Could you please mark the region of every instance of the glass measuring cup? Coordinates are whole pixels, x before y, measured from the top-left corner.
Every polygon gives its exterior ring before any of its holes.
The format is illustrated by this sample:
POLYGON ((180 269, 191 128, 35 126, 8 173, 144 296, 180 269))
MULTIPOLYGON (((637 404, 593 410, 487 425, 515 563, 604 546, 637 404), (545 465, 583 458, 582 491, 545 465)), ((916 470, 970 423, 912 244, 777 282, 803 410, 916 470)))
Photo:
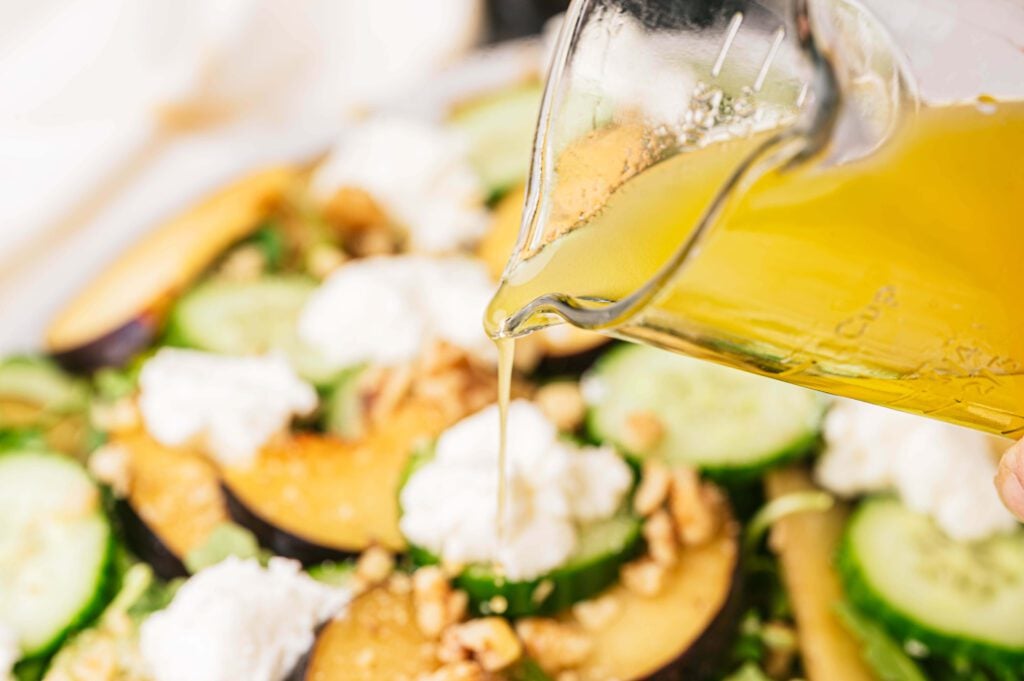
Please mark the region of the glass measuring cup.
POLYGON ((556 49, 541 114, 520 238, 486 321, 492 337, 511 337, 561 321, 774 376, 798 384, 1010 435, 1024 432, 1024 316, 1016 302, 1024 293, 1024 278, 1015 274, 1024 257, 1018 214, 1024 200, 1024 175, 1014 165, 1024 148, 1024 51, 1012 39, 1024 25, 1024 6, 991 0, 965 7, 926 0, 870 5, 852 0, 787 0, 752 2, 642 2, 631 0, 583 0, 572 3, 556 49))

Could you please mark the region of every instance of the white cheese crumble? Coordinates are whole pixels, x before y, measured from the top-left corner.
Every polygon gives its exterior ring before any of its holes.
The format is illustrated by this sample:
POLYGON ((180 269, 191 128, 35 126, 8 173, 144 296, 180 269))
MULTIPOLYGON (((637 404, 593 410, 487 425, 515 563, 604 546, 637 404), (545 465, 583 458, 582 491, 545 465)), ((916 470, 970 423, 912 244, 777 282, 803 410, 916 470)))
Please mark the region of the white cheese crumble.
POLYGON ((826 448, 816 467, 816 478, 827 489, 845 496, 880 491, 895 491, 909 508, 930 515, 950 538, 963 541, 978 540, 1016 528, 1016 521, 1000 502, 993 481, 997 471, 991 437, 982 433, 932 420, 850 400, 835 402, 825 420, 824 429, 826 448))
POLYGON ((380 117, 369 120, 346 131, 311 179, 311 191, 321 200, 326 201, 340 188, 357 188, 368 192, 394 222, 406 231, 410 250, 431 253, 446 253, 471 245, 485 232, 488 220, 481 183, 467 160, 464 141, 456 132, 419 120, 380 117))
POLYGON ((302 311, 298 328, 300 337, 327 360, 341 367, 367 362, 383 365, 393 365, 414 359, 431 341, 442 340, 475 355, 491 358, 496 351, 483 330, 482 319, 494 288, 485 266, 477 260, 458 256, 436 257, 405 255, 365 258, 343 265, 314 292, 302 311))
POLYGON ((139 407, 147 430, 160 443, 173 447, 195 442, 224 465, 244 465, 251 462, 262 446, 274 436, 287 428, 293 416, 310 414, 317 405, 316 392, 311 386, 299 379, 285 358, 275 354, 259 357, 235 357, 165 347, 145 364, 140 375, 139 407))
POLYGON ((243 560, 232 557, 197 573, 180 588, 169 607, 150 616, 141 626, 140 647, 143 658, 155 681, 281 681, 313 643, 317 625, 336 615, 350 600, 349 591, 320 584, 302 573, 298 562, 282 558, 272 558, 266 569, 255 560, 243 560))
POLYGON ((13 681, 14 677, 12 671, 16 662, 21 658, 20 646, 16 632, 7 625, 0 621, 0 681, 13 681))
POLYGON ((579 524, 610 518, 622 504, 633 480, 629 468, 611 447, 579 447, 559 439, 556 428, 534 404, 518 399, 510 404, 508 426, 508 508, 505 520, 505 541, 499 546, 497 539, 498 448, 499 416, 495 405, 464 419, 443 433, 437 441, 434 458, 414 474, 400 493, 403 510, 401 530, 410 541, 438 555, 446 564, 499 563, 511 580, 531 580, 565 563, 576 549, 579 524))

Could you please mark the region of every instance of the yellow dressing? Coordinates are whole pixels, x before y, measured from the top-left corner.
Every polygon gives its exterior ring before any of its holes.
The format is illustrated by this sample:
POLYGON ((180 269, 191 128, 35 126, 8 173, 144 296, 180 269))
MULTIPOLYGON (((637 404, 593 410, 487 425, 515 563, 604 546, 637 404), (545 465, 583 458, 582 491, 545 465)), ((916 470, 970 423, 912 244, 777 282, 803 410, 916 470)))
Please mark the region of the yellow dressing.
MULTIPOLYGON (((1024 104, 1014 102, 985 107, 961 105, 921 109, 882 148, 866 158, 834 167, 812 161, 794 169, 770 172, 735 195, 681 268, 643 307, 613 320, 604 332, 774 376, 815 389, 920 413, 1010 436, 1024 434, 1024 274, 1024 216, 1024 104)), ((684 243, 727 175, 763 140, 753 136, 677 155, 635 174, 606 193, 579 191, 553 198, 557 205, 548 218, 577 214, 575 223, 543 227, 558 236, 509 269, 485 321, 492 336, 514 336, 539 321, 528 317, 512 329, 508 319, 539 296, 556 293, 585 306, 614 305, 642 288, 684 243), (565 209, 580 196, 592 204, 565 209)), ((571 150, 577 162, 558 176, 560 187, 582 186, 607 152, 592 139, 571 150), (587 160, 587 142, 593 144, 594 156, 587 160)))

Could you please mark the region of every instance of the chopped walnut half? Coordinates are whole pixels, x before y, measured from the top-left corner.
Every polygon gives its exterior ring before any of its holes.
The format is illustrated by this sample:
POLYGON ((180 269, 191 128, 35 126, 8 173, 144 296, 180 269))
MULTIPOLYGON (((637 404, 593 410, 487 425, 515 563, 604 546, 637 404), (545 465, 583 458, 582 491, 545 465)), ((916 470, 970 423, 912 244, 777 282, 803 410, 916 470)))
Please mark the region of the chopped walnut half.
POLYGON ((134 399, 130 397, 124 397, 112 402, 95 402, 90 409, 90 421, 98 429, 109 433, 124 432, 136 429, 141 421, 140 414, 134 399))
POLYGON ((665 430, 664 425, 657 415, 649 411, 637 411, 629 414, 626 418, 622 444, 630 451, 640 453, 648 452, 656 446, 664 436, 665 430))
POLYGON ((412 592, 412 579, 408 574, 400 572, 394 572, 386 584, 388 591, 393 594, 403 596, 412 592))
POLYGON ((379 546, 372 546, 361 554, 356 564, 354 576, 359 586, 365 588, 382 584, 391 576, 395 566, 395 560, 391 553, 379 546))
POLYGON ((650 556, 657 563, 666 567, 673 567, 678 562, 678 544, 675 531, 671 517, 667 511, 660 509, 651 515, 645 522, 643 526, 643 535, 646 542, 650 556))
POLYGON ((403 233, 389 219, 385 212, 368 192, 354 187, 341 187, 323 206, 323 215, 328 225, 341 240, 349 253, 359 257, 394 253, 398 251, 404 239, 403 233))
POLYGON ((357 232, 377 227, 389 223, 386 214, 369 193, 364 190, 353 187, 341 187, 329 198, 323 206, 323 213, 330 226, 344 236, 357 232))
POLYGON ((241 282, 252 281, 261 276, 267 264, 266 258, 260 248, 254 245, 243 245, 234 249, 224 260, 216 272, 217 276, 228 281, 241 282))
POLYGON ((620 574, 623 585, 632 592, 642 596, 653 597, 660 593, 664 586, 667 574, 667 568, 653 560, 651 557, 646 556, 624 565, 620 574))
POLYGON ((607 593, 593 599, 577 602, 572 608, 573 615, 583 628, 592 631, 602 629, 613 620, 620 610, 621 604, 618 598, 614 594, 607 593))
POLYGON ((394 254, 400 251, 404 236, 400 231, 387 224, 360 231, 352 235, 344 241, 347 250, 357 257, 365 257, 394 254))
POLYGON ((453 422, 488 405, 494 400, 495 382, 493 367, 479 362, 464 351, 442 341, 430 344, 416 361, 392 367, 373 367, 361 374, 359 389, 365 409, 365 426, 374 427, 385 425, 394 413, 408 401, 422 401, 444 410, 448 419, 453 422))
POLYGON ((364 405, 364 426, 376 426, 386 423, 408 396, 413 384, 414 374, 412 366, 408 364, 401 364, 393 367, 372 367, 360 375, 358 388, 364 405))
POLYGON ((538 407, 555 425, 560 431, 567 432, 574 431, 582 422, 585 414, 586 408, 578 383, 567 381, 558 381, 546 385, 537 390, 535 397, 535 402, 538 407))
POLYGON ((486 617, 451 626, 445 631, 441 647, 458 645, 470 654, 485 671, 495 671, 506 668, 521 657, 523 650, 522 644, 507 621, 500 617, 486 617))
POLYGON ((422 674, 417 677, 416 681, 486 681, 489 677, 482 667, 476 662, 466 660, 447 664, 432 673, 422 674))
POLYGON ((669 498, 669 509, 675 525, 678 536, 683 545, 690 546, 700 545, 712 539, 720 529, 725 516, 725 500, 720 490, 712 484, 702 482, 694 469, 681 468, 673 471, 671 488, 669 498))
POLYGON ((644 461, 639 484, 633 502, 634 509, 637 514, 644 517, 648 516, 660 509, 668 498, 671 482, 671 473, 668 466, 663 462, 653 459, 649 459, 644 461))
POLYGON ((305 270, 318 279, 324 279, 348 260, 348 256, 337 247, 327 243, 323 243, 313 246, 306 255, 305 270))
POLYGON ((468 606, 468 598, 465 592, 452 589, 447 577, 441 567, 429 566, 418 569, 413 576, 413 593, 417 624, 422 633, 429 638, 437 639, 446 628, 460 621, 465 617, 468 606))
POLYGON ((547 674, 554 674, 580 666, 588 658, 593 648, 593 643, 589 636, 577 626, 546 618, 525 618, 516 623, 516 630, 528 654, 547 674))
POLYGON ((131 483, 131 464, 130 453, 124 446, 115 444, 106 444, 96 449, 90 456, 88 462, 89 471, 100 481, 110 486, 116 496, 120 498, 126 497, 130 491, 131 483))

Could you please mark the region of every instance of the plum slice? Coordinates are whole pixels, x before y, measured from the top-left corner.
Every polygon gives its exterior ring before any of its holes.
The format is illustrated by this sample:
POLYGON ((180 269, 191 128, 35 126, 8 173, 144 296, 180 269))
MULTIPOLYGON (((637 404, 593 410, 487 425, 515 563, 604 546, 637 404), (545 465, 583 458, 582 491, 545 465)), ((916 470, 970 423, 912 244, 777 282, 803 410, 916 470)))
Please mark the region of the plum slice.
POLYGON ((387 424, 359 440, 350 442, 313 434, 301 434, 266 448, 252 466, 227 468, 222 471, 223 484, 232 518, 255 534, 263 545, 274 552, 310 564, 328 560, 343 559, 376 543, 392 551, 404 551, 405 544, 398 527, 398 489, 410 455, 420 441, 434 439, 448 424, 448 418, 439 406, 422 403, 412 403, 396 412, 387 424))
POLYGON ((616 615, 600 629, 590 631, 593 641, 593 653, 583 667, 576 670, 581 681, 603 681, 609 679, 663 681, 706 678, 715 674, 720 657, 731 641, 738 619, 741 593, 740 553, 735 526, 728 523, 722 533, 706 544, 683 550, 678 565, 672 569, 661 592, 651 598, 628 591, 621 583, 607 593, 617 603, 616 615))
MULTIPOLYGON (((617 604, 616 615, 599 629, 590 628, 594 651, 588 661, 574 672, 582 681, 642 681, 688 680, 713 677, 720 654, 725 650, 735 629, 739 593, 739 546, 733 526, 702 547, 685 550, 661 593, 653 597, 641 596, 615 585, 607 593, 617 604)), ((408 589, 398 590, 385 586, 369 591, 355 600, 346 613, 324 626, 312 651, 287 681, 319 681, 371 679, 413 678, 438 668, 432 643, 416 627, 414 606, 408 589)), ((522 669, 513 668, 499 679, 546 678, 538 671, 522 674, 522 669)))
POLYGON ((118 366, 145 347, 157 333, 168 303, 230 246, 254 230, 282 199, 297 176, 297 171, 290 168, 273 168, 249 175, 223 189, 149 234, 109 265, 55 317, 46 333, 46 346, 56 360, 68 368, 88 371, 104 366, 118 366))
POLYGON ((386 587, 378 587, 358 597, 344 614, 323 627, 311 652, 289 677, 288 681, 353 681, 381 679, 417 678, 421 674, 435 671, 439 665, 434 656, 432 642, 421 633, 417 626, 411 593, 398 593, 386 587))
POLYGON ((169 448, 158 443, 140 430, 116 435, 113 442, 128 454, 130 487, 126 497, 117 500, 116 507, 129 547, 143 560, 150 564, 157 575, 165 580, 188 575, 182 559, 191 551, 204 544, 213 530, 229 519, 215 469, 205 458, 188 448, 169 448))

